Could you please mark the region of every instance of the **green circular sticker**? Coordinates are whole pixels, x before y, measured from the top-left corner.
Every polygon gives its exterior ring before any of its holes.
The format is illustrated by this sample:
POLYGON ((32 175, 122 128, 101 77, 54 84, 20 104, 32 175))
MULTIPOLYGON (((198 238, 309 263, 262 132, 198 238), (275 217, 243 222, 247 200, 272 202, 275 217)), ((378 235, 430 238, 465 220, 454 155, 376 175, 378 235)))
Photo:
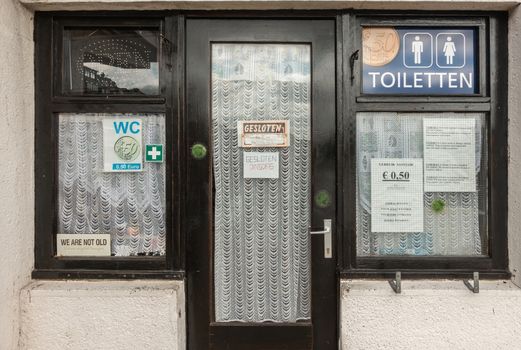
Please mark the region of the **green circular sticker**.
POLYGON ((136 159, 139 155, 140 147, 138 141, 134 138, 130 136, 123 136, 116 141, 114 145, 114 150, 117 156, 121 159, 125 161, 132 161, 136 159))
POLYGON ((328 191, 324 190, 320 190, 315 196, 315 203, 318 207, 322 208, 326 208, 330 206, 331 204, 331 197, 328 191))
POLYGON ((202 159, 206 156, 207 150, 205 146, 203 144, 197 143, 192 146, 191 151, 192 156, 196 159, 202 159))
POLYGON ((433 201, 431 205, 432 210, 436 213, 441 213, 444 209, 446 205, 445 201, 444 201, 441 199, 437 199, 433 201))

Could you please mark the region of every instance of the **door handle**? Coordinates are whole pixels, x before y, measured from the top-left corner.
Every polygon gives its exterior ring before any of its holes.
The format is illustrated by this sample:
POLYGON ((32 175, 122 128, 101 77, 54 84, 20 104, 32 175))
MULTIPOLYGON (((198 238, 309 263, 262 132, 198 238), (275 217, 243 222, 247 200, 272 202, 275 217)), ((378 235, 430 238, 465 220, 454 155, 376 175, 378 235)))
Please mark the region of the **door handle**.
POLYGON ((332 258, 332 220, 330 219, 324 219, 324 228, 323 230, 315 231, 310 230, 310 234, 313 235, 318 235, 320 234, 324 236, 324 258, 332 258))

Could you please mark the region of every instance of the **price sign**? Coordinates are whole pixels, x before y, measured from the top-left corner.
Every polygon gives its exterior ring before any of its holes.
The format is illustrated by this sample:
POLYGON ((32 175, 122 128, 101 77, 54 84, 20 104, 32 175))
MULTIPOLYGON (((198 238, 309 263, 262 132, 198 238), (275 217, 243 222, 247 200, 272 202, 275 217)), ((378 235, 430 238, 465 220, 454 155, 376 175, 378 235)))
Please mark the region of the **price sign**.
POLYGON ((371 159, 371 232, 422 232, 424 223, 423 220, 423 159, 409 158, 405 159, 371 159))
POLYGON ((396 181, 405 180, 405 181, 409 180, 410 174, 408 171, 402 171, 398 172, 394 171, 384 171, 382 175, 384 181, 394 180, 396 181))

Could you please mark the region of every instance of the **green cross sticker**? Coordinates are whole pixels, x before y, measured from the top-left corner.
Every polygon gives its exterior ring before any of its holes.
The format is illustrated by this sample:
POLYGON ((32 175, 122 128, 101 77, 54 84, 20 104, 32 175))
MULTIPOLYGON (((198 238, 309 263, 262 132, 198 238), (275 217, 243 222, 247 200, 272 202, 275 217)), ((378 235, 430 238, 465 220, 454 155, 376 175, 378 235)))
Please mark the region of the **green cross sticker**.
POLYGON ((163 162, 163 145, 157 144, 151 144, 145 146, 145 161, 148 162, 163 162))

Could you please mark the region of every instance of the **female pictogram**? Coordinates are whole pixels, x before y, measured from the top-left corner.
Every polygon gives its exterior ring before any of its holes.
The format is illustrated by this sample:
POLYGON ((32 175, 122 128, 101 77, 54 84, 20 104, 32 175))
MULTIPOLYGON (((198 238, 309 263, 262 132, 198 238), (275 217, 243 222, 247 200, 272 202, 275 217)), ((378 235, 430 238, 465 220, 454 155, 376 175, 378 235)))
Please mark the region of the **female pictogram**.
POLYGON ((448 36, 443 48, 443 52, 446 58, 446 64, 448 65, 452 65, 453 63, 453 59, 456 53, 456 48, 451 36, 448 36))

